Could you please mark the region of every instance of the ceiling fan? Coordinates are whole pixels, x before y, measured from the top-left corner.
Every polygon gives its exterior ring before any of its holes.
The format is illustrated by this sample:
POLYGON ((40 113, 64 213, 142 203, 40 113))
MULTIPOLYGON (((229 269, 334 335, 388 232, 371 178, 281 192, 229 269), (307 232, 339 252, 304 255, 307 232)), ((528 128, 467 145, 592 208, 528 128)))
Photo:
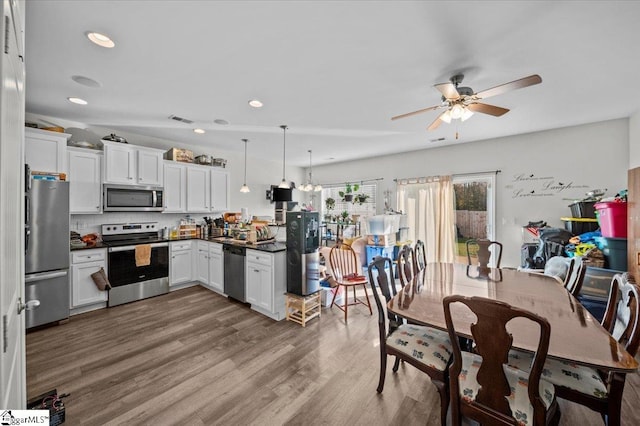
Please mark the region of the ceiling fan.
POLYGON ((450 78, 449 82, 437 84, 433 86, 442 94, 442 100, 441 104, 392 117, 391 120, 395 120, 438 109, 446 109, 428 126, 427 130, 435 130, 443 122, 450 123, 452 119, 460 119, 464 121, 470 117, 476 112, 497 116, 502 116, 510 110, 505 108, 478 102, 481 100, 513 90, 522 88, 541 83, 542 81, 541 77, 536 74, 490 88, 479 92, 475 92, 469 87, 459 87, 465 75, 461 74, 456 74, 450 78))

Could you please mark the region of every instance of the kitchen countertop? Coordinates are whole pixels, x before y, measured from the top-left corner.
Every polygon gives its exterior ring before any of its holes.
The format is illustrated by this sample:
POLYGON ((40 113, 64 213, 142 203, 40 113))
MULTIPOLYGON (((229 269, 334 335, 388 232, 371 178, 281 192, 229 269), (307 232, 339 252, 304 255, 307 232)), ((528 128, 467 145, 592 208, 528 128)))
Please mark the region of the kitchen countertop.
MULTIPOLYGON (((214 242, 222 244, 227 244, 236 246, 249 248, 255 250, 273 253, 286 250, 286 243, 278 241, 270 243, 258 244, 256 245, 244 243, 240 243, 233 239, 222 237, 210 237, 208 238, 190 238, 168 239, 160 239, 156 242, 166 242, 181 241, 196 240, 214 242)), ((90 249, 108 248, 110 244, 102 242, 89 247, 90 246, 80 247, 70 247, 70 251, 74 251, 90 249)))

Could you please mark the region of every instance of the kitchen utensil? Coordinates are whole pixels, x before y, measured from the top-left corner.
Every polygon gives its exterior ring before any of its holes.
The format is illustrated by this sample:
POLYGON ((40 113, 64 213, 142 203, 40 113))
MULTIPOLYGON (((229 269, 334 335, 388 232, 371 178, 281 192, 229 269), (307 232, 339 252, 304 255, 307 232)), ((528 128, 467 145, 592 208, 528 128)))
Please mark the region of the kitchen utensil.
POLYGON ((126 139, 124 137, 118 136, 114 133, 111 133, 111 134, 104 137, 101 139, 108 141, 123 143, 128 143, 126 139))

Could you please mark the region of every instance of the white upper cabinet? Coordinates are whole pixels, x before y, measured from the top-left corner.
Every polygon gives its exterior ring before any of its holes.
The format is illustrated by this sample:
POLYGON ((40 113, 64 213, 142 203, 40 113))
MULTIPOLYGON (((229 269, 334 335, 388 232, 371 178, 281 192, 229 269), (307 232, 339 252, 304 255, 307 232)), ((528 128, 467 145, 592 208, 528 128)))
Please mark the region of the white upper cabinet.
POLYGON ((187 212, 210 212, 210 200, 211 192, 209 168, 205 166, 191 166, 187 168, 187 212))
POLYGON ((187 167, 186 165, 171 161, 164 161, 164 196, 165 208, 164 213, 182 213, 187 211, 187 203, 186 199, 187 193, 187 167))
POLYGON ((102 153, 94 150, 74 148, 68 148, 68 179, 70 183, 70 214, 94 214, 102 212, 102 193, 101 189, 102 179, 102 153))
POLYGON ((25 128, 25 163, 34 171, 57 173, 67 173, 66 159, 67 153, 67 140, 72 136, 69 134, 49 131, 31 128, 25 128))
POLYGON ((211 210, 216 212, 228 210, 229 208, 229 192, 230 182, 229 173, 225 171, 211 168, 211 210))
POLYGON ((163 180, 163 161, 162 159, 163 151, 150 148, 138 147, 131 145, 114 142, 107 142, 103 141, 104 147, 105 169, 105 175, 104 182, 114 184, 157 186, 162 186, 163 180))
POLYGON ((163 186, 163 151, 147 149, 138 149, 137 154, 138 177, 137 184, 152 186, 163 186))

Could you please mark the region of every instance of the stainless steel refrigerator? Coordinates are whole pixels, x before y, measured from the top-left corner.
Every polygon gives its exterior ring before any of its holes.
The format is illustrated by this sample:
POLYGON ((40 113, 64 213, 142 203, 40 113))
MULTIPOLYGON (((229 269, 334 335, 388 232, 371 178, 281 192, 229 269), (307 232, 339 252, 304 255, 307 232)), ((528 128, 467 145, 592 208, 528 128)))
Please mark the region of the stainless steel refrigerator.
POLYGON ((26 188, 25 213, 25 304, 30 307, 26 312, 26 329, 68 318, 69 312, 69 183, 64 181, 50 181, 27 178, 26 188))

